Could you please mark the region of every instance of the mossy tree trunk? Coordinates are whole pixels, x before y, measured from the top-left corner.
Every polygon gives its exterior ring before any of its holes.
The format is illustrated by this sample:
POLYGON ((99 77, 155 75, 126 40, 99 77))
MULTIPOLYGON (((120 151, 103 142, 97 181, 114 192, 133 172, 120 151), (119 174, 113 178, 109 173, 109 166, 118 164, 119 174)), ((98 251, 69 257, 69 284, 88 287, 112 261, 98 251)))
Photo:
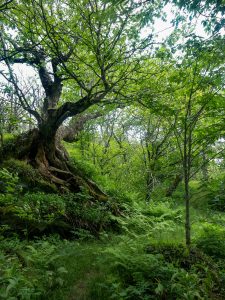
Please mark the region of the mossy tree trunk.
POLYGON ((8 148, 6 144, 3 148, 1 159, 6 160, 12 158, 26 161, 41 173, 39 174, 46 180, 56 185, 60 191, 81 192, 84 188, 94 199, 103 201, 107 200, 107 196, 93 181, 88 178, 78 169, 71 163, 67 152, 60 142, 56 132, 52 135, 43 135, 41 131, 37 128, 34 129, 20 135, 11 145, 11 142, 8 148))

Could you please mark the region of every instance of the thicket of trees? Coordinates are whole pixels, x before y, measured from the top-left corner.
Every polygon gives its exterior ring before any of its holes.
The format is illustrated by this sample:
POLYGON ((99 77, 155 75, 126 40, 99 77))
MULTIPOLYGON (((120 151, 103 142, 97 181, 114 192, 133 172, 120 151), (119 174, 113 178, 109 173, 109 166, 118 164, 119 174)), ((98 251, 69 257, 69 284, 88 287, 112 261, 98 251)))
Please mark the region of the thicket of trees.
MULTIPOLYGON (((192 210, 200 207, 211 214, 214 210, 223 213, 225 209, 224 188, 224 176, 225 70, 224 18, 225 4, 221 1, 201 1, 71 0, 64 1, 52 0, 11 0, 0 2, 0 161, 1 165, 0 176, 0 232, 5 237, 11 236, 13 232, 27 239, 55 233, 64 238, 90 237, 89 233, 99 237, 100 233, 106 229, 118 231, 125 227, 128 234, 132 226, 138 231, 143 225, 152 235, 161 221, 166 223, 166 212, 159 215, 165 208, 163 202, 168 204, 169 219, 176 219, 177 208, 184 207, 182 218, 186 246, 190 257, 192 249, 192 210), (153 23, 160 18, 166 18, 164 10, 174 9, 172 20, 173 32, 160 41, 153 23), (128 224, 121 220, 132 214, 135 219, 128 224), (201 37, 196 27, 200 22, 205 32, 201 37), (147 215, 150 221, 144 220, 147 215)), ((182 296, 156 285, 151 299, 174 299, 182 296)), ((183 299, 206 299, 201 294, 188 296, 183 299)), ((202 241, 196 243, 205 250, 204 237, 202 241)), ((208 294, 213 299, 214 288, 208 294)), ((5 300, 9 294, 4 287, 5 300)), ((123 299, 137 299, 125 295, 123 299)))
MULTIPOLYGON (((156 47, 151 25, 165 3, 125 1, 77 1, 60 2, 54 1, 8 1, 1 5, 2 16, 1 33, 1 100, 1 140, 3 145, 4 136, 3 132, 10 133, 29 130, 21 151, 18 141, 15 149, 10 155, 25 159, 40 171, 45 177, 59 185, 65 185, 70 179, 74 190, 80 190, 68 161, 68 157, 59 141, 70 134, 72 141, 84 129, 88 121, 106 116, 107 125, 98 125, 95 130, 104 146, 98 162, 104 174, 109 172, 104 170, 109 160, 117 156, 110 157, 109 151, 112 139, 118 145, 125 164, 127 159, 126 147, 130 144, 135 144, 143 165, 142 179, 146 185, 146 200, 149 201, 155 186, 166 178, 162 168, 172 169, 174 180, 168 188, 167 195, 171 195, 183 178, 185 184, 186 214, 186 242, 190 245, 189 202, 189 181, 202 170, 206 180, 208 162, 216 158, 221 151, 216 144, 222 142, 224 131, 224 43, 221 31, 223 22, 223 6, 218 2, 216 6, 208 2, 210 13, 202 20, 208 31, 207 38, 198 37, 193 29, 187 29, 188 24, 183 17, 177 17, 177 29, 164 43, 156 47), (57 132, 62 123, 70 117, 74 117, 72 121, 57 132), (150 33, 144 39, 140 29, 147 27, 150 33), (121 118, 125 120, 123 126, 117 120, 121 118), (19 71, 19 65, 27 66, 19 71), (164 157, 168 157, 168 162, 164 162, 164 157), (25 71, 30 75, 22 75, 25 71), (184 22, 180 28, 179 22, 184 22), (216 25, 213 21, 218 18, 216 25)), ((200 2, 190 5, 185 2, 179 2, 178 6, 193 12, 193 17, 199 14, 204 16, 204 8, 200 2)), ((96 186, 95 196, 101 191, 96 186)), ((96 153, 93 153, 93 162, 96 162, 96 153)), ((87 181, 82 184, 91 185, 87 181)), ((92 184, 90 190, 95 188, 92 184)))

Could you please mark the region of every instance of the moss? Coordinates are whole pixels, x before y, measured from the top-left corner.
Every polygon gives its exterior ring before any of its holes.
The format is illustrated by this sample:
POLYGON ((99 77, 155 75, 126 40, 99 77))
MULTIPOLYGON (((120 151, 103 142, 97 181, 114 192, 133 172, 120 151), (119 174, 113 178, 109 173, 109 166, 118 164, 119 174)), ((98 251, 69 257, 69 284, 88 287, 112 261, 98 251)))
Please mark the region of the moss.
POLYGON ((34 129, 19 135, 10 137, 5 141, 3 146, 0 149, 0 161, 2 162, 7 159, 9 159, 12 157, 19 159, 27 157, 31 148, 33 142, 37 137, 38 133, 38 129, 34 129))
POLYGON ((43 179, 41 179, 36 181, 36 185, 35 187, 38 191, 42 191, 46 193, 58 193, 59 191, 56 186, 56 185, 43 179))
POLYGON ((20 179, 26 182, 36 182, 36 181, 41 179, 41 176, 39 172, 26 162, 24 161, 13 159, 9 159, 3 163, 3 167, 7 169, 12 173, 17 173, 20 179))
POLYGON ((10 136, 12 137, 8 137, 5 141, 4 139, 4 143, 2 147, 0 147, 0 162, 2 163, 7 156, 8 156, 14 151, 16 138, 15 136, 10 136))
POLYGON ((49 193, 57 193, 58 191, 56 186, 52 183, 45 180, 41 175, 38 170, 34 168, 29 164, 25 161, 14 159, 10 159, 6 161, 5 161, 2 166, 3 167, 10 171, 10 172, 18 175, 20 183, 25 191, 28 190, 41 191, 49 193))

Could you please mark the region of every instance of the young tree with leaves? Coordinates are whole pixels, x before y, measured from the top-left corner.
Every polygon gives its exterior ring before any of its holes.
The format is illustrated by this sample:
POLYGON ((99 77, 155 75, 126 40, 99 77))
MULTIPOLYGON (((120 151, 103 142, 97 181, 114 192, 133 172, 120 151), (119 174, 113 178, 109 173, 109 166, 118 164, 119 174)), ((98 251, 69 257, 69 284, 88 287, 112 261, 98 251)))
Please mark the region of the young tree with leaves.
MULTIPOLYGON (((221 137, 223 130, 220 115, 216 117, 215 112, 219 109, 224 110, 224 96, 223 92, 224 86, 224 81, 223 50, 224 46, 219 42, 215 52, 214 44, 209 43, 202 48, 195 44, 192 48, 187 51, 183 60, 180 66, 176 71, 177 75, 173 78, 174 86, 177 86, 174 90, 174 106, 178 120, 174 130, 183 166, 183 173, 185 193, 186 219, 185 223, 186 241, 188 248, 191 244, 190 221, 190 189, 189 185, 190 179, 194 177, 208 161, 204 160, 203 163, 199 160, 203 150, 205 154, 211 146, 221 137)), ((215 158, 215 153, 209 159, 215 158)))

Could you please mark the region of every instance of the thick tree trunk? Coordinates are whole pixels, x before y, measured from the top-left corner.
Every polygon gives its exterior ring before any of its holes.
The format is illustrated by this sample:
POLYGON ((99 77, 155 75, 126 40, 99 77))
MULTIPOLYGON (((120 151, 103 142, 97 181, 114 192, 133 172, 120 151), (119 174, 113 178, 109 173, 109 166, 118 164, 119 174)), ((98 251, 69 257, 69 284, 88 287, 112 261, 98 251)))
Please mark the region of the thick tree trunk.
POLYGON ((56 185, 59 189, 59 191, 81 192, 84 188, 94 199, 103 201, 107 200, 107 196, 94 182, 87 178, 74 166, 70 163, 68 153, 57 138, 56 132, 53 130, 47 130, 44 127, 43 131, 40 129, 35 129, 24 134, 18 137, 13 146, 10 144, 10 152, 8 148, 3 149, 2 155, 2 159, 13 158, 24 160, 26 161, 39 171, 42 177, 46 180, 56 185))

